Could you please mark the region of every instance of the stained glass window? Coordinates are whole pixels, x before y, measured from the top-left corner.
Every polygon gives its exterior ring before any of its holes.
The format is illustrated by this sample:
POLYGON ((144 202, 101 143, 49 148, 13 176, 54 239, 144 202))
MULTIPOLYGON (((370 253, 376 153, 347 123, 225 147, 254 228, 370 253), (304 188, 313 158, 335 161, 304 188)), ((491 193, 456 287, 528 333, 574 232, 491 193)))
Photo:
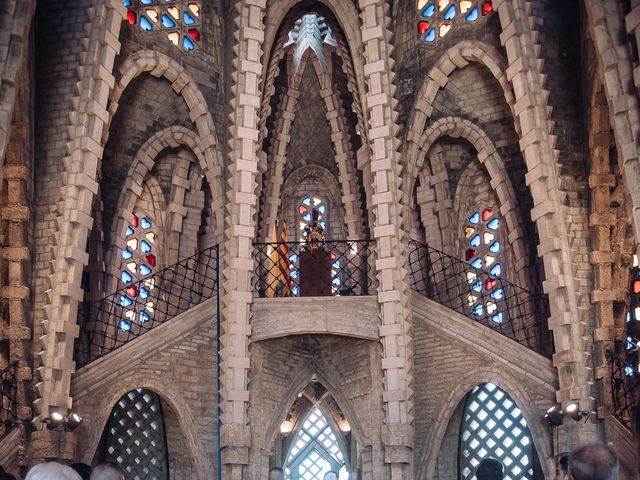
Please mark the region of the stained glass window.
POLYGON ((125 19, 129 24, 137 26, 144 31, 161 31, 165 33, 169 41, 177 47, 185 51, 193 51, 199 45, 201 38, 200 18, 201 14, 201 1, 171 0, 123 0, 124 5, 128 8, 125 19))
POLYGON ((318 407, 314 407, 308 415, 299 431, 297 432, 287 457, 285 468, 285 475, 287 480, 323 480, 326 473, 330 471, 338 472, 340 480, 349 480, 349 475, 345 462, 345 458, 335 433, 323 413, 318 407))
POLYGON ((415 0, 418 15, 417 28, 418 34, 421 40, 428 44, 435 44, 438 39, 445 37, 456 24, 463 23, 474 23, 490 14, 493 10, 493 5, 491 0, 415 0))
POLYGON ((136 323, 143 324, 153 319, 155 308, 155 297, 156 279, 150 276, 155 272, 158 262, 156 245, 157 241, 157 236, 154 223, 150 215, 142 214, 134 214, 125 231, 125 246, 121 251, 121 266, 120 281, 125 290, 120 296, 120 302, 122 309, 122 317, 120 321, 120 329, 126 332, 131 330, 136 323))
POLYGON ((464 259, 470 266, 466 272, 466 278, 469 285, 469 292, 467 296, 467 304, 471 314, 479 320, 487 320, 497 325, 505 321, 501 305, 505 296, 504 288, 495 280, 502 275, 502 247, 499 234, 501 221, 491 207, 471 211, 467 217, 464 229, 465 244, 464 259))
POLYGON ((625 371, 628 376, 634 375, 640 371, 640 360, 637 355, 640 349, 640 267, 637 255, 633 255, 633 266, 631 272, 629 289, 630 299, 629 308, 626 319, 627 330, 625 371))
POLYGON ((160 480, 168 479, 168 455, 164 421, 159 397, 153 392, 143 389, 137 389, 129 392, 120 399, 113 409, 106 428, 105 437, 105 449, 103 453, 103 460, 116 462, 125 470, 127 479, 140 480, 152 478, 160 480))
POLYGON ((474 388, 467 396, 462 420, 459 457, 459 478, 466 480, 475 480, 475 471, 482 458, 493 457, 504 464, 504 480, 532 480, 534 476, 535 453, 531 434, 521 411, 511 397, 503 390, 491 383, 485 383, 474 388))

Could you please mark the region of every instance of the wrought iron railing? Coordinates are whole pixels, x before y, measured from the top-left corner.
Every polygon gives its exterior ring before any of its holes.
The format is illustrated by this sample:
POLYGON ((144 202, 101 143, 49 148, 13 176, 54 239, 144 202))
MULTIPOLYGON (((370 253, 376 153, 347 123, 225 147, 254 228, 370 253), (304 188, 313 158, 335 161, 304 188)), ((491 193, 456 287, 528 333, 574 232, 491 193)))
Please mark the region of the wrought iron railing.
POLYGON ((544 326, 548 317, 547 300, 541 295, 535 295, 521 287, 481 269, 475 269, 462 260, 446 254, 412 239, 409 250, 409 271, 411 288, 431 299, 494 330, 547 357, 552 355, 552 344, 550 335, 544 326))
POLYGON ((351 296, 370 295, 372 286, 370 271, 371 243, 367 240, 349 240, 345 241, 323 241, 317 250, 308 249, 305 242, 256 243, 254 252, 256 261, 256 277, 255 287, 260 297, 335 296, 351 296))
POLYGON ((16 423, 18 419, 17 410, 17 362, 0 371, 0 439, 6 435, 16 423))
POLYGON ((640 375, 636 369, 635 354, 620 355, 609 352, 610 371, 613 415, 624 425, 631 431, 634 415, 640 414, 640 412, 634 412, 640 401, 640 375), (635 358, 626 358, 631 356, 635 358))
POLYGON ((98 301, 81 303, 78 313, 81 330, 80 336, 76 343, 76 363, 81 367, 116 349, 165 322, 216 295, 218 291, 218 247, 214 246, 179 262, 139 281, 126 286, 98 301))

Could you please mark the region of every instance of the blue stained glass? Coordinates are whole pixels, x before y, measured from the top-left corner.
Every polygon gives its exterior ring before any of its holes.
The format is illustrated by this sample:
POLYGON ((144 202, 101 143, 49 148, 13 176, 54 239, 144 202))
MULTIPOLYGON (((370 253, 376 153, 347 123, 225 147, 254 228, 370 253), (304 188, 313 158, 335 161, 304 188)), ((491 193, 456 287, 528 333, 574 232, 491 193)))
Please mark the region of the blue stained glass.
POLYGON ((307 206, 310 206, 311 204, 311 198, 309 197, 305 197, 302 201, 303 204, 307 206))
POLYGON ((332 281, 332 284, 336 286, 339 286, 341 283, 341 279, 338 277, 334 277, 332 281))
POLYGON ((632 316, 630 310, 628 313, 627 311, 626 318, 626 322, 630 322, 632 320, 632 316))
POLYGON ((123 295, 122 294, 120 301, 121 306, 125 307, 129 307, 130 306, 134 303, 132 299, 130 297, 123 295))
POLYGON ((456 13, 456 9, 455 5, 451 5, 445 12, 444 17, 445 20, 451 20, 455 17, 456 13))
POLYGON ((291 278, 296 279, 298 278, 298 270, 296 269, 297 270, 292 270, 290 274, 290 276, 291 278))
POLYGON ((141 311, 139 314, 139 319, 140 323, 145 323, 151 320, 151 319, 150 315, 146 312, 145 311, 141 311))
POLYGON ((299 287, 296 286, 292 287, 292 292, 293 296, 297 296, 298 294, 298 288, 299 287))
POLYGON ((436 9, 435 4, 428 4, 422 11, 422 16, 425 17, 432 17, 434 14, 436 9))
POLYGON ((183 36, 183 45, 184 49, 188 51, 192 51, 195 47, 195 45, 193 41, 187 36, 183 36))
POLYGON ((477 247, 479 246, 481 242, 480 236, 481 235, 477 234, 471 238, 470 242, 469 242, 472 247, 477 247))
POLYGON ((499 324, 502 323, 503 319, 503 315, 502 312, 500 312, 492 316, 492 321, 499 324))
POLYGON ((626 365, 624 369, 625 371, 626 376, 633 376, 635 372, 633 367, 629 365, 626 365))
POLYGON ((130 282, 134 279, 133 278, 128 272, 124 271, 123 270, 121 277, 121 279, 125 284, 130 282))
POLYGON ((308 213, 303 216, 303 220, 307 221, 307 222, 311 221, 311 217, 312 218, 310 213, 308 213))
POLYGON ((501 274, 501 266, 498 262, 498 264, 494 265, 493 269, 492 267, 489 273, 494 276, 500 276, 501 274))
POLYGON ((152 273, 152 269, 146 265, 145 264, 141 264, 139 268, 141 276, 142 275, 148 275, 152 273))
POLYGON ((498 241, 496 241, 489 246, 489 250, 494 253, 498 253, 500 250, 500 242, 498 241))
POLYGON ((143 229, 148 229, 152 227, 153 226, 151 221, 146 217, 143 217, 141 220, 141 225, 143 229))
POLYGON ((479 303, 473 309, 473 314, 477 316, 482 316, 483 314, 483 304, 479 303))
POLYGON ((322 214, 324 214, 326 211, 326 206, 323 204, 321 204, 318 208, 318 212, 322 214))
POLYGON ((141 251, 144 253, 147 253, 151 251, 152 249, 151 245, 146 241, 144 240, 142 240, 140 244, 141 251))
POLYGON ((469 218, 469 222, 472 224, 478 224, 480 220, 480 215, 478 212, 474 212, 469 218))
POLYGON ((321 221, 320 224, 320 226, 324 229, 326 229, 326 223, 325 221, 321 221))
POLYGON ((466 15, 465 19, 466 21, 471 22, 476 21, 479 15, 478 13, 478 9, 479 8, 475 7, 466 15))
POLYGON ((478 281, 470 288, 474 291, 480 293, 482 289, 482 283, 480 280, 478 281))
POLYGON ((631 338, 629 335, 627 338, 627 345, 626 349, 629 350, 633 350, 635 347, 632 336, 631 338))
POLYGON ((153 0, 140 0, 143 5, 151 5, 153 4, 153 0))
POLYGON ((125 332, 127 332, 131 330, 132 328, 132 324, 128 321, 124 319, 121 319, 120 324, 120 329, 125 332))
MULTIPOLYGON (((164 14, 163 14, 161 18, 163 27, 168 28, 173 28, 175 27, 175 23, 168 15, 164 14)), ((144 225, 143 228, 145 228, 144 225)), ((150 227, 145 227, 148 228, 150 227)))
POLYGON ((423 38, 425 42, 431 42, 435 41, 436 37, 436 33, 435 28, 430 28, 423 38))
POLYGON ((298 255, 294 253, 292 253, 289 257, 290 262, 292 263, 296 263, 298 260, 298 255))
POLYGON ((486 224, 489 229, 496 230, 499 228, 500 224, 500 223, 499 219, 495 218, 486 224))
POLYGON ((150 294, 149 290, 143 287, 144 288, 140 288, 139 295, 141 299, 145 299, 149 297, 150 295, 150 294))
POLYGON ((332 268, 337 269, 341 268, 340 267, 340 262, 338 261, 336 261, 332 263, 332 268))
POLYGON ((184 11, 183 14, 183 21, 185 24, 186 25, 192 25, 196 23, 196 20, 186 11, 184 11))
POLYGON ((470 263, 470 264, 472 267, 476 269, 480 269, 482 266, 482 260, 481 258, 477 258, 470 263))
POLYGON ((503 298, 504 294, 504 293, 503 289, 497 289, 492 292, 490 296, 496 300, 500 300, 503 298))
POLYGON ((132 0, 123 0, 123 3, 125 7, 131 7, 132 3, 132 0))
POLYGON ((129 226, 126 231, 126 236, 129 236, 134 234, 135 232, 133 228, 129 226))
POLYGON ((153 29, 153 25, 152 24, 144 15, 140 15, 140 26, 143 30, 147 31, 151 31, 153 29))
POLYGON ((133 253, 129 250, 128 249, 124 249, 123 251, 122 249, 122 258, 126 260, 127 260, 133 257, 133 253))
POLYGON ((303 237, 306 237, 307 236, 307 232, 305 231, 303 231, 302 234, 303 237))

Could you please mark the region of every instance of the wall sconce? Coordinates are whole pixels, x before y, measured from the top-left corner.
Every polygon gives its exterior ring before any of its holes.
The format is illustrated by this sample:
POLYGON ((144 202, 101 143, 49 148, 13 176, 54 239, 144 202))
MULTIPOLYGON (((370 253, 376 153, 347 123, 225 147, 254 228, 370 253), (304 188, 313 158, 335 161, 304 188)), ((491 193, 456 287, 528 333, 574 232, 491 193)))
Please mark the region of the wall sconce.
POLYGON ((71 432, 75 430, 84 420, 76 413, 72 413, 66 417, 58 412, 52 412, 50 417, 46 418, 40 421, 46 424, 48 429, 51 430, 71 432))
POLYGON ((568 405, 564 411, 562 409, 560 404, 557 404, 547 410, 544 417, 552 427, 561 426, 564 422, 564 418, 568 417, 575 421, 579 421, 584 418, 588 419, 591 413, 592 412, 580 410, 578 403, 575 402, 568 405))

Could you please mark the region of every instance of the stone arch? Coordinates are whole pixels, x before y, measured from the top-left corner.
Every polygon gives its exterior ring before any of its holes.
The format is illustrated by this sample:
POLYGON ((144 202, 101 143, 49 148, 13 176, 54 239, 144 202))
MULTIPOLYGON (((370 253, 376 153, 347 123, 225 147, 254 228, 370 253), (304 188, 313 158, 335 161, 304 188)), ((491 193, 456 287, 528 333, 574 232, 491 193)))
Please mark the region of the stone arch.
MULTIPOLYGON (((182 96, 187 106, 191 120, 195 124, 197 133, 197 140, 194 140, 193 134, 183 137, 176 135, 181 140, 189 137, 190 143, 189 147, 200 161, 200 166, 209 183, 213 195, 212 208, 217 226, 224 225, 224 208, 225 188, 222 176, 223 166, 222 155, 218 148, 215 125, 205 99, 196 83, 179 63, 160 52, 142 50, 134 53, 121 64, 119 69, 120 79, 114 88, 110 98, 108 110, 109 120, 102 133, 102 143, 106 144, 109 134, 109 126, 118 108, 120 98, 127 87, 133 79, 144 73, 167 79, 175 93, 182 96)), ((222 233, 217 234, 218 241, 222 241, 222 233)))
MULTIPOLYGON (((551 478, 553 473, 544 459, 551 458, 553 452, 550 432, 544 423, 543 416, 546 405, 541 409, 535 406, 531 398, 519 380, 501 371, 488 368, 480 367, 459 378, 451 385, 448 396, 442 401, 440 409, 434 415, 435 425, 425 443, 424 449, 420 452, 416 452, 416 480, 424 480, 433 478, 438 457, 449 422, 454 412, 470 391, 476 386, 483 383, 493 383, 509 394, 514 400, 522 412, 529 428, 540 460, 540 464, 547 478, 551 478)), ((552 403, 553 390, 549 389, 549 402, 552 403)))
MULTIPOLYGON (((511 181, 508 176, 503 161, 490 138, 479 126, 468 120, 457 117, 444 117, 432 123, 419 140, 417 157, 407 165, 406 195, 412 195, 414 184, 430 151, 438 139, 444 136, 455 138, 462 138, 468 141, 477 151, 477 159, 490 177, 490 184, 500 203, 500 214, 505 219, 513 252, 513 258, 522 260, 514 265, 518 281, 523 285, 528 285, 529 281, 526 266, 526 247, 521 220, 516 207, 518 203, 511 181)), ((446 169, 442 166, 438 171, 446 182, 446 169)))
POLYGON ((159 378, 146 375, 134 375, 121 380, 116 388, 98 397, 99 405, 95 410, 98 414, 92 423, 90 432, 87 432, 87 446, 80 461, 90 464, 97 453, 101 438, 111 413, 113 405, 128 392, 138 388, 144 388, 157 394, 163 402, 169 405, 177 417, 187 448, 191 462, 195 467, 199 478, 204 479, 208 470, 204 464, 204 459, 207 458, 202 448, 193 414, 189 406, 179 394, 172 385, 167 384, 159 378))

